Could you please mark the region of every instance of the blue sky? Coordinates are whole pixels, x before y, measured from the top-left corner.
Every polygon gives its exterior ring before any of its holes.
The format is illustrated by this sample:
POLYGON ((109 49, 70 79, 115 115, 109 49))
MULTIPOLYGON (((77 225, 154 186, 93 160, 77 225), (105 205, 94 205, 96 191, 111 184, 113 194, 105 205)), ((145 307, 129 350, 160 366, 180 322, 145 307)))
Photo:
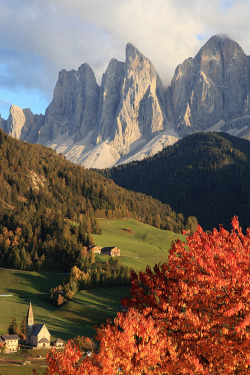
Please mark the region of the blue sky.
POLYGON ((165 84, 169 84, 177 65, 190 56, 194 56, 210 36, 220 33, 226 34, 237 41, 248 55, 250 54, 250 30, 249 26, 250 10, 250 0, 211 0, 206 2, 200 0, 131 0, 0 0, 0 113, 6 120, 11 103, 24 108, 29 107, 35 113, 43 113, 51 100, 59 71, 64 68, 67 70, 76 69, 86 61, 93 69, 99 84, 109 61, 113 57, 124 61, 126 43, 131 42, 152 61, 165 84))

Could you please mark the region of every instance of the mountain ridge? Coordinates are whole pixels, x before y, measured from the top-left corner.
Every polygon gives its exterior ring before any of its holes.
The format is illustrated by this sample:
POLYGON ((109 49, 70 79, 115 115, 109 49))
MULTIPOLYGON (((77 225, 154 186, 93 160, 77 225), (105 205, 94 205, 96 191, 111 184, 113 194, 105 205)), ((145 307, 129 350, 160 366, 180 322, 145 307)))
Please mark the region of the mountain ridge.
POLYGON ((0 128, 19 139, 48 146, 63 154, 70 160, 90 168, 104 168, 151 156, 167 146, 188 135, 198 131, 225 131, 234 135, 250 139, 250 57, 246 55, 238 43, 224 35, 214 35, 203 45, 194 58, 190 57, 177 66, 170 86, 165 87, 152 63, 132 43, 127 43, 125 63, 111 58, 100 85, 97 84, 94 72, 88 64, 84 63, 76 70, 60 71, 53 98, 44 115, 35 115, 29 110, 12 106, 8 120, 0 119, 0 128))
POLYGON ((198 222, 203 228, 211 230, 219 224, 223 224, 225 228, 230 228, 231 220, 234 215, 239 216, 243 229, 249 226, 250 212, 250 199, 249 195, 250 177, 250 141, 232 136, 226 133, 198 132, 180 140, 173 145, 163 150, 152 157, 101 171, 105 176, 111 178, 119 185, 133 191, 142 192, 170 205, 175 210, 182 212, 186 216, 193 216, 197 217, 198 222))

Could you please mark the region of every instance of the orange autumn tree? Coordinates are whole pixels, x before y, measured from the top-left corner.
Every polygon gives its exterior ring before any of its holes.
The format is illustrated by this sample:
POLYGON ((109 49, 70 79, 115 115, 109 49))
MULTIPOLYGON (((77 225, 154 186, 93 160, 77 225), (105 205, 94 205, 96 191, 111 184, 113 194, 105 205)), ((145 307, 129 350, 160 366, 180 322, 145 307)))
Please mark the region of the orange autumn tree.
POLYGON ((232 222, 233 229, 230 233, 221 227, 210 234, 204 232, 199 226, 194 234, 187 237, 187 244, 177 240, 170 249, 168 263, 155 266, 153 270, 148 267, 145 272, 132 273, 131 282, 131 298, 123 299, 123 305, 128 308, 128 313, 119 313, 113 323, 110 322, 97 331, 97 338, 100 342, 99 352, 90 359, 79 361, 82 353, 70 343, 62 354, 51 353, 48 357, 48 374, 127 374, 169 374, 173 375, 192 374, 250 374, 250 228, 245 236, 242 232, 236 216, 232 222), (68 362, 74 365, 67 373, 67 367, 62 372, 60 367, 68 362), (68 360, 75 355, 75 362, 68 360))

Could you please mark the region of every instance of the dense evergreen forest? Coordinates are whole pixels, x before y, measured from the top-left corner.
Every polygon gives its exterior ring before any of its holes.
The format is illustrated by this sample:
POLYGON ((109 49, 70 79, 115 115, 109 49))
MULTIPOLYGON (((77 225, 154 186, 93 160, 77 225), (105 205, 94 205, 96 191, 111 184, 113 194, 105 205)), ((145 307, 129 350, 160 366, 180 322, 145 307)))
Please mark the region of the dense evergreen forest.
POLYGON ((118 186, 111 180, 107 179, 101 175, 66 161, 63 155, 57 155, 52 149, 19 141, 9 136, 0 129, 0 266, 26 270, 39 269, 47 269, 68 272, 77 262, 85 247, 94 243, 91 233, 100 233, 101 229, 96 218, 134 218, 161 228, 181 232, 182 228, 190 229, 192 220, 185 220, 183 214, 177 214, 168 206, 152 198, 142 194, 130 192, 118 186))
POLYGON ((225 133, 196 133, 181 140, 172 146, 166 148, 153 157, 102 171, 104 175, 111 178, 119 185, 129 189, 147 194, 168 204, 175 210, 182 213, 186 216, 195 216, 202 227, 207 230, 222 224, 229 229, 231 220, 234 215, 238 215, 242 228, 250 227, 250 141, 231 136, 225 133))

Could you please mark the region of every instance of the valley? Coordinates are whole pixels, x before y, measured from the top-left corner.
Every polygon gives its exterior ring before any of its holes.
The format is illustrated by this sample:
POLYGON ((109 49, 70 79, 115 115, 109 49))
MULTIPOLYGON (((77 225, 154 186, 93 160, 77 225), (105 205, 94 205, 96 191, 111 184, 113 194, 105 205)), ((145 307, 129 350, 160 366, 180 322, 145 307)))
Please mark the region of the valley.
MULTIPOLYGON (((45 298, 51 288, 61 283, 66 274, 59 273, 31 272, 14 270, 0 269, 0 296, 1 306, 0 333, 5 333, 11 316, 16 315, 18 325, 27 313, 27 307, 31 299, 37 321, 45 322, 52 335, 52 340, 58 337, 67 340, 79 334, 92 337, 94 333, 93 326, 104 322, 108 317, 113 318, 120 309, 120 299, 129 293, 129 287, 90 289, 76 293, 71 301, 58 308, 49 304, 45 298)), ((145 270, 147 265, 153 266, 157 263, 166 261, 171 242, 179 238, 185 241, 185 236, 175 234, 175 233, 161 230, 133 220, 105 220, 100 220, 102 235, 94 235, 96 243, 106 246, 112 242, 120 247, 122 252, 121 263, 138 271, 145 270), (132 228, 131 232, 126 232, 125 228, 132 228)))
POLYGON ((44 115, 34 115, 31 111, 12 104, 8 120, 0 119, 0 371, 5 375, 30 375, 30 357, 39 373, 44 370, 46 349, 58 338, 67 342, 74 337, 74 344, 69 342, 62 354, 62 341, 57 342, 59 350, 51 351, 48 374, 54 375, 61 373, 72 375, 78 367, 80 374, 133 374, 162 373, 162 369, 172 374, 192 373, 237 374, 247 375, 250 367, 249 302, 250 289, 249 262, 250 236, 249 227, 250 211, 250 59, 236 41, 224 35, 213 35, 200 49, 197 54, 178 65, 168 87, 164 86, 153 64, 131 43, 127 43, 124 62, 111 59, 99 85, 91 67, 86 62, 76 70, 60 70, 53 98, 44 115), (19 337, 26 338, 25 346, 17 353, 19 337))
MULTIPOLYGON (((66 273, 34 272, 16 270, 0 269, 0 301, 1 305, 0 322, 0 334, 6 332, 11 316, 15 316, 18 326, 26 315, 30 300, 32 304, 36 323, 44 322, 51 333, 51 342, 58 337, 66 341, 80 335, 94 338, 95 333, 94 326, 99 326, 108 319, 114 319, 121 306, 120 299, 130 295, 129 287, 116 287, 92 288, 77 292, 70 301, 59 307, 53 306, 46 300, 51 288, 61 283, 66 273)), ((119 246, 121 250, 120 262, 137 271, 144 270, 148 264, 153 267, 157 262, 166 262, 171 242, 179 238, 184 241, 186 237, 169 231, 161 230, 134 220, 115 220, 99 219, 102 235, 93 235, 95 242, 103 246, 114 244, 119 246)), ((31 375, 31 366, 22 366, 22 362, 29 357, 37 357, 41 350, 34 350, 28 353, 22 350, 19 354, 0 355, 0 371, 7 375, 31 375), (7 362, 11 360, 12 364, 7 362)), ((40 360, 37 364, 32 359, 32 366, 42 373, 45 362, 40 360)), ((108 256, 98 256, 102 262, 108 256)))

